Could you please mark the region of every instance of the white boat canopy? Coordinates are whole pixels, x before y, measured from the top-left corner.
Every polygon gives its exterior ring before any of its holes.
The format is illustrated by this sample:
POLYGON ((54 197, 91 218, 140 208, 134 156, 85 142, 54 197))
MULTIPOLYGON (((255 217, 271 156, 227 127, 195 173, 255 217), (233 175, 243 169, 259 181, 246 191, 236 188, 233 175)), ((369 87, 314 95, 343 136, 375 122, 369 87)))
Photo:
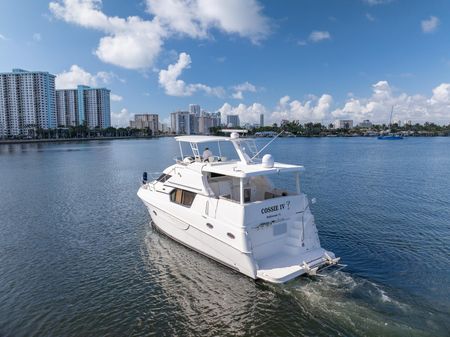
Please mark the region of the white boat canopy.
POLYGON ((197 143, 215 142, 220 141, 229 141, 230 139, 229 137, 219 136, 209 136, 195 135, 192 135, 188 136, 179 136, 175 137, 175 140, 180 142, 197 143))
POLYGON ((244 178, 263 175, 267 175, 281 173, 295 172, 299 172, 304 171, 304 167, 302 166, 286 164, 275 162, 273 167, 268 168, 259 163, 252 164, 246 165, 241 165, 241 163, 231 162, 224 162, 222 163, 214 163, 203 167, 201 171, 224 175, 239 178, 244 178))

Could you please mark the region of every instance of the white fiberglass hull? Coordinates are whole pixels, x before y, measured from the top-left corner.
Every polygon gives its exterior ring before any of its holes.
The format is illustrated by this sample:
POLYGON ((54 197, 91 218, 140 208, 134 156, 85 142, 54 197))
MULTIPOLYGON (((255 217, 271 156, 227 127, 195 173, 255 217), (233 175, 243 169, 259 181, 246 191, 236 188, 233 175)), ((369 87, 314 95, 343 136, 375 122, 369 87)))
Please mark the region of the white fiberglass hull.
POLYGON ((251 254, 243 252, 211 236, 191 225, 171 215, 164 211, 146 203, 146 205, 151 215, 154 226, 160 231, 174 240, 200 253, 252 278, 256 279, 256 269, 251 254))
POLYGON ((290 251, 283 251, 262 259, 255 259, 252 251, 248 252, 244 252, 210 235, 190 224, 144 201, 148 209, 155 227, 160 231, 174 240, 206 256, 254 279, 261 279, 273 283, 284 283, 304 274, 314 274, 317 269, 325 265, 329 265, 335 257, 333 253, 327 251, 319 247, 311 250, 294 252, 290 251))

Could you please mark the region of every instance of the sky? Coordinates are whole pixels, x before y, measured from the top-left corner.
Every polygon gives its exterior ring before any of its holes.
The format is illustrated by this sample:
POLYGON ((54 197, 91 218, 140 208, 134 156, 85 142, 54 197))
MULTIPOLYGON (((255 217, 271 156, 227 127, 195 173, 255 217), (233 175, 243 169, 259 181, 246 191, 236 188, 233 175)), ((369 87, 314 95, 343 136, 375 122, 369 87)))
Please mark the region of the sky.
POLYGON ((162 121, 168 121, 170 112, 188 109, 188 104, 200 104, 203 109, 212 112, 221 111, 223 115, 239 114, 241 122, 258 123, 260 114, 264 113, 266 123, 279 123, 282 119, 328 123, 338 119, 352 119, 357 122, 367 119, 377 123, 388 123, 392 107, 394 121, 450 123, 450 1, 445 0, 219 0, 1 0, 0 6, 0 73, 15 68, 46 71, 56 75, 56 89, 73 88, 79 84, 111 88, 112 126, 126 126, 135 113, 158 113, 162 121))

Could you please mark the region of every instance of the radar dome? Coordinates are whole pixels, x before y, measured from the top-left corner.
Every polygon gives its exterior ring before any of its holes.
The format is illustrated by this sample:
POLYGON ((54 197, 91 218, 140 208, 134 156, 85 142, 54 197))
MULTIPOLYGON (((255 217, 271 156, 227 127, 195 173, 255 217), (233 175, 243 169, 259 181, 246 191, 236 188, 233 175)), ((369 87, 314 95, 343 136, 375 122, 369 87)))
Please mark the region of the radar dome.
POLYGON ((274 159, 272 155, 271 154, 267 154, 263 156, 262 161, 262 166, 265 168, 272 168, 274 165, 274 159))

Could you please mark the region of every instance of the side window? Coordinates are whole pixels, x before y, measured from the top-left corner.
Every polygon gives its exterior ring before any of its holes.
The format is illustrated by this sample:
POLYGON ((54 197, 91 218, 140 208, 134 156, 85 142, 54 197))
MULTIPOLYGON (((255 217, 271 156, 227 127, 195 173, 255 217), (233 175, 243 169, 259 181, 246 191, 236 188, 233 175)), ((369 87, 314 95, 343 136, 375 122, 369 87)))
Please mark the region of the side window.
POLYGON ((163 183, 167 181, 167 180, 171 178, 171 175, 168 175, 163 173, 157 180, 158 182, 162 182, 163 183))
POLYGON ((179 204, 186 207, 191 207, 196 195, 195 193, 179 189, 175 189, 171 192, 170 197, 170 201, 179 204))

